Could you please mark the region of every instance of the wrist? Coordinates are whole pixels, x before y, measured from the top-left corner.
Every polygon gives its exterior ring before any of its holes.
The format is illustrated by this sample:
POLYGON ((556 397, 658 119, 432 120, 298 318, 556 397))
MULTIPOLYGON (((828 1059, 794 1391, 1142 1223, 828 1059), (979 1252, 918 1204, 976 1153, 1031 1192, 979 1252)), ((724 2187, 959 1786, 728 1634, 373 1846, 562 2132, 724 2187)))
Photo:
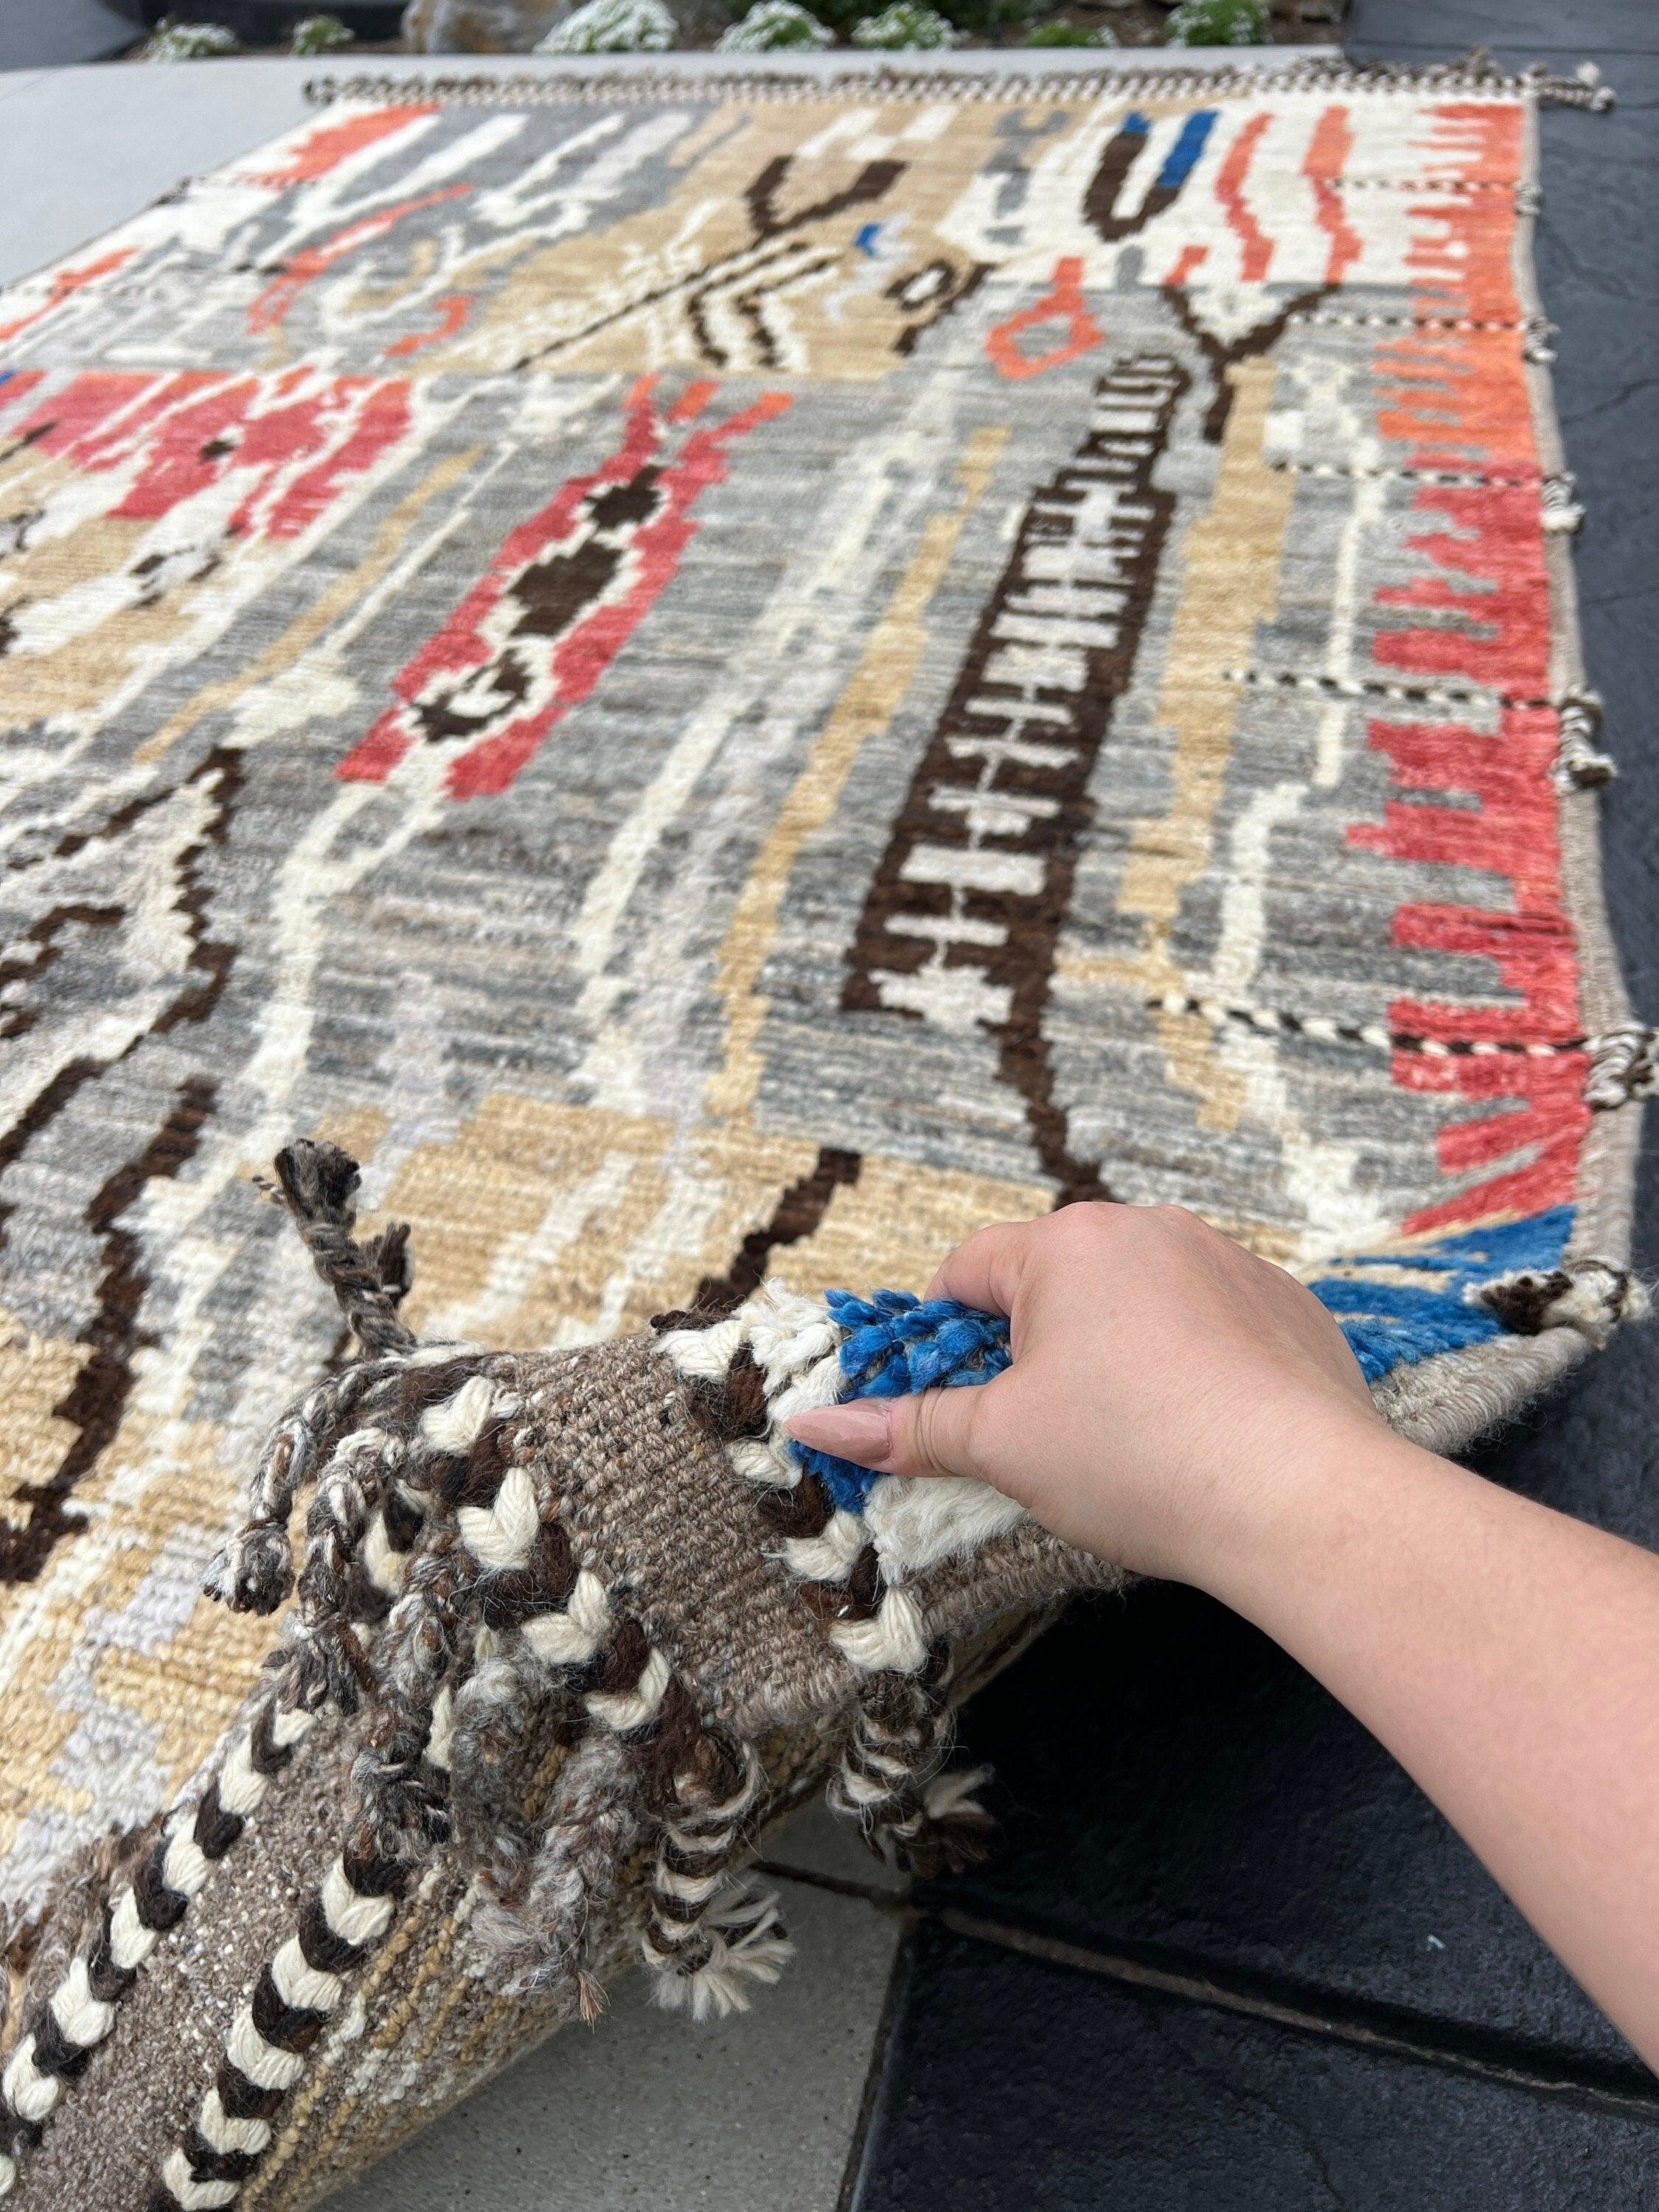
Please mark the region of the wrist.
POLYGON ((1311 1576, 1328 1577, 1340 1555, 1367 1541, 1426 1470, 1444 1470, 1445 1464, 1395 1434, 1370 1407, 1357 1401, 1353 1406, 1322 1409, 1316 1417, 1279 1423, 1267 1437, 1236 1440, 1240 1459, 1196 1551, 1188 1580, 1273 1634, 1285 1606, 1311 1576))

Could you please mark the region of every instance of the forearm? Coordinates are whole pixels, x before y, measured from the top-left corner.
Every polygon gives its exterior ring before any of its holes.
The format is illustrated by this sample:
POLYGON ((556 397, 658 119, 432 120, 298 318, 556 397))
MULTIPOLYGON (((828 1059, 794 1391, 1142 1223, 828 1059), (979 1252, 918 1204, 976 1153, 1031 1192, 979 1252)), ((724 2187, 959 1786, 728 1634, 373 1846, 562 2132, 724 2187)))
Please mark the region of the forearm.
POLYGON ((1659 2069, 1659 1559, 1504 1492, 1399 1440, 1377 1419, 1356 1360, 1329 1313, 1300 1284, 1180 1211, 1098 1204, 1066 1206, 1039 1221, 984 1229, 946 1260, 929 1292, 1010 1317, 1012 1365, 983 1386, 818 1409, 790 1423, 800 1441, 886 1474, 973 1476, 1006 1492, 1059 1537, 1127 1568, 1197 1583, 1255 1620, 1322 1680, 1413 1773, 1599 2002, 1659 2069))
POLYGON ((1236 1543, 1205 1583, 1279 1642, 1368 1726, 1419 1783, 1559 1955, 1650 2064, 1659 2069, 1659 1559, 1529 1502, 1387 1435, 1345 1432, 1340 1443, 1285 1488, 1250 1540, 1236 1543))

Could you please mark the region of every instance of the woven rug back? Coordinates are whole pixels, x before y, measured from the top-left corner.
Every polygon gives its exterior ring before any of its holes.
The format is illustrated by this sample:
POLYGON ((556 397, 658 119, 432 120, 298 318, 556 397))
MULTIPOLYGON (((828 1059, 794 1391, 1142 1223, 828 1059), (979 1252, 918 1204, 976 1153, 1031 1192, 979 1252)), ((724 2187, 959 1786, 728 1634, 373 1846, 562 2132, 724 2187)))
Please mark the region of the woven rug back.
POLYGON ((348 100, 0 298, 0 684, 5 743, 3 1250, 0 1888, 25 1922, 73 1846, 151 1816, 213 1743, 272 1633, 198 1594, 256 1439, 334 1348, 306 1258, 247 1182, 296 1131, 327 1133, 362 1159, 371 1200, 414 1224, 419 1329, 506 1345, 574 1344, 755 1284, 921 1287, 943 1250, 978 1224, 1085 1197, 1187 1204, 1320 1286, 1402 1419, 1455 1440, 1565 1364, 1572 1333, 1514 1338, 1466 1285, 1587 1252, 1622 1257, 1632 1115, 1613 1112, 1645 1073, 1601 932, 1594 854, 1592 718, 1576 658, 1562 479, 1528 266, 1533 109, 1515 87, 1478 78, 1384 87, 1320 75, 876 89, 597 83, 526 106, 348 100))

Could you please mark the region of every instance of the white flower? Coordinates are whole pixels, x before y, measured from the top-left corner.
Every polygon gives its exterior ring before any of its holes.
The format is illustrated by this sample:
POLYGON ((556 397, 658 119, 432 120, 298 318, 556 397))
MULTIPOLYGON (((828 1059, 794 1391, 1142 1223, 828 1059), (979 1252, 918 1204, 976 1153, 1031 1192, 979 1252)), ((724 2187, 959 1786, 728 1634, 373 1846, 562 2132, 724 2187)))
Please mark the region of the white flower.
POLYGON ((536 51, 558 54, 665 52, 674 46, 678 33, 676 20, 662 0, 587 0, 554 27, 536 51))
POLYGON ((240 52, 240 44, 234 33, 217 23, 181 23, 167 15, 156 25, 143 49, 144 59, 165 61, 222 57, 240 52))
POLYGON ((895 0, 879 14, 861 20, 851 32, 851 43, 860 47, 894 50, 921 50, 949 47, 956 42, 956 33, 946 19, 920 0, 895 0))
POLYGON ((1166 43, 1187 46, 1260 45, 1267 42, 1267 26, 1261 0, 1182 0, 1168 20, 1166 43))
POLYGON ((820 49, 833 44, 833 33, 794 0, 759 0, 739 21, 730 27, 718 40, 716 52, 742 53, 785 49, 820 49))
POLYGON ((290 51, 295 57, 318 55, 342 50, 355 43, 355 34, 333 15, 320 14, 307 17, 295 23, 291 33, 290 51))

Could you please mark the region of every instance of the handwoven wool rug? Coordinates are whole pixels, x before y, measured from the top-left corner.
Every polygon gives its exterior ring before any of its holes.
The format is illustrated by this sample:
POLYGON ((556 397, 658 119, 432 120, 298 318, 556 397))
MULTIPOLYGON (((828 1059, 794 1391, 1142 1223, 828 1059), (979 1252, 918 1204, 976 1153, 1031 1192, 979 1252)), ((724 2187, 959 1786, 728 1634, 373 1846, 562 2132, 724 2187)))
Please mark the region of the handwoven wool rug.
MULTIPOLYGON (((0 714, 4 714, 3 1435, 0 1439, 0 1893, 45 2006, 13 2024, 0 2177, 27 2204, 305 2205, 563 2015, 504 1998, 463 1963, 465 1885, 432 1869, 399 1917, 359 1869, 248 2014, 243 1999, 330 1850, 344 1769, 311 1750, 263 1804, 312 1717, 258 1706, 198 1784, 277 1632, 201 1594, 270 1424, 346 1353, 305 1253, 249 1183, 296 1133, 343 1145, 420 1254, 404 1315, 423 1338, 554 1351, 632 1334, 665 1308, 733 1322, 662 1340, 692 1400, 716 1388, 739 1477, 806 1358, 912 1380, 978 1372, 996 1347, 890 1302, 822 1308, 828 1290, 915 1289, 973 1227, 1082 1198, 1185 1204, 1314 1283, 1396 1421, 1436 1444, 1458 1443, 1555 1376, 1623 1310, 1635 1097, 1651 1085, 1653 1034, 1631 1024, 1599 910, 1594 788, 1610 772, 1577 655, 1568 541, 1578 516, 1553 429, 1529 259, 1539 96, 1595 102, 1585 85, 1316 67, 1041 77, 619 76, 366 88, 0 298, 0 714), (176 1800, 150 1875, 109 1887, 176 1800), (105 1944, 71 1963, 82 1899, 105 1944)), ((831 1591, 856 1584, 867 1515, 887 1580, 939 1559, 833 1462, 793 1573, 831 1591)), ((464 1465, 507 1372, 489 1352, 419 1433, 464 1465)), ((769 1804, 823 1772, 829 1736, 801 1724, 767 1747, 769 1804)), ((668 1676, 641 1641, 630 1671, 587 1699, 623 1735, 668 1676)), ((619 1346, 592 1401, 641 1411, 660 1360, 619 1346)), ((1063 1584, 997 1568, 971 1631, 1063 1584)), ((340 1189, 290 1201, 318 1239, 350 1237, 340 1189)), ((381 1304, 395 1309, 396 1252, 350 1246, 381 1304)), ((401 1549, 388 1503, 370 1576, 401 1549)))

